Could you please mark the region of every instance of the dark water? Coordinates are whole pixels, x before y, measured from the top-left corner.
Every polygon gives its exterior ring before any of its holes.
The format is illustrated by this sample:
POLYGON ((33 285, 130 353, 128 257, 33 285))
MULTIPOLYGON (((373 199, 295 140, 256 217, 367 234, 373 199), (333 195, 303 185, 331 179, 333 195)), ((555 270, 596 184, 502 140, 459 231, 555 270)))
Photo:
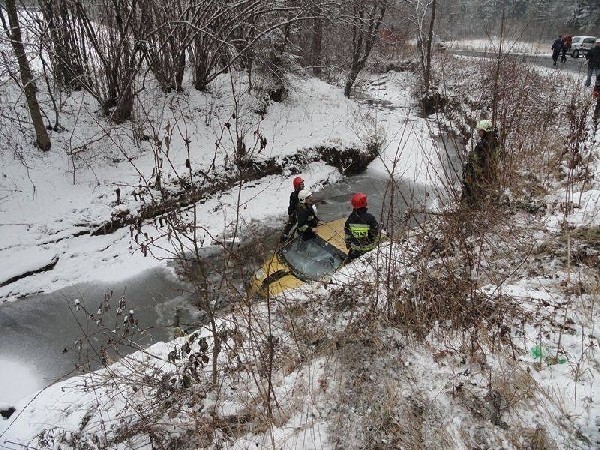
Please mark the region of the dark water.
POLYGON ((425 208, 427 203, 426 188, 422 185, 400 181, 392 182, 388 179, 378 178, 367 173, 351 177, 326 187, 312 196, 318 201, 317 208, 319 218, 324 221, 328 221, 348 216, 352 210, 350 199, 355 192, 362 192, 368 195, 368 211, 372 214, 389 230, 400 226, 407 221, 415 220, 415 217, 407 217, 407 209, 418 206, 419 210, 425 208))
POLYGON ((321 191, 314 193, 313 197, 319 202, 317 206, 319 219, 328 221, 348 216, 351 211, 350 199, 355 192, 362 192, 368 195, 368 209, 389 232, 398 232, 404 227, 412 227, 418 222, 426 219, 426 212, 430 209, 433 199, 447 201, 453 194, 453 189, 459 188, 462 171, 462 163, 460 155, 465 147, 465 142, 458 136, 443 135, 436 138, 436 145, 438 149, 438 175, 441 180, 436 187, 424 185, 404 178, 392 179, 369 169, 363 174, 346 178, 334 184, 324 187, 321 191))
MULTIPOLYGON (((181 285, 164 270, 152 270, 125 281, 111 284, 93 283, 80 284, 47 294, 36 295, 13 302, 0 304, 0 360, 14 361, 30 370, 40 381, 40 388, 63 377, 99 367, 101 363, 98 352, 114 329, 115 340, 122 340, 124 329, 124 316, 117 316, 116 311, 119 299, 124 296, 126 300, 126 313, 132 309, 139 326, 131 326, 128 335, 137 345, 146 346, 169 337, 173 326, 177 308, 187 308, 186 295, 181 285), (97 326, 96 321, 100 317, 97 312, 107 292, 113 291, 110 302, 111 309, 102 313, 102 326, 97 326), (75 299, 79 299, 81 307, 76 311, 75 299), (85 311, 95 316, 91 319, 85 311)), ((2 389, 9 389, 0 385, 0 404, 10 394, 2 389)), ((136 347, 127 345, 120 349, 124 352, 134 351, 136 347)), ((3 373, 2 378, 19 375, 3 373)))

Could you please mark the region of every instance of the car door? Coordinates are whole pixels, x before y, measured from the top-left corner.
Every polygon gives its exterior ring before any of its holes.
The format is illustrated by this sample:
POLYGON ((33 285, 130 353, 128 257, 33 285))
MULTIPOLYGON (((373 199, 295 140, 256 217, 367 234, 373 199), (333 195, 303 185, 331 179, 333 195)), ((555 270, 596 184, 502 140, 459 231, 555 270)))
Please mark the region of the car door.
POLYGON ((572 57, 577 58, 580 56, 584 53, 582 50, 582 45, 584 37, 582 36, 576 36, 574 37, 573 38, 570 53, 572 57))
POLYGON ((588 37, 583 39, 582 48, 583 49, 586 51, 592 48, 596 40, 596 38, 594 37, 588 37))

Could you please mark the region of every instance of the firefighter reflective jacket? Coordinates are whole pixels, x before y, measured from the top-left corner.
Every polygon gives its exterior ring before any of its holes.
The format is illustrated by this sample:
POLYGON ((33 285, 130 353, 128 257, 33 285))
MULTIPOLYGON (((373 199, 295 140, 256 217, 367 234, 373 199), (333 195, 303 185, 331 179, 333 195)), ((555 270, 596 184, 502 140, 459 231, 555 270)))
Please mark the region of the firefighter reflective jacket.
POLYGON ((306 239, 316 236, 315 235, 312 228, 317 226, 319 220, 312 205, 308 205, 302 202, 299 202, 296 210, 297 224, 297 229, 298 233, 302 235, 306 239))
POLYGON ((345 223, 345 243, 350 252, 359 253, 363 253, 373 249, 376 246, 379 233, 379 225, 373 215, 367 212, 367 208, 354 209, 345 223))
POLYGON ((288 216, 294 220, 295 223, 296 217, 296 210, 299 203, 298 194, 299 194, 299 190, 295 190, 291 192, 289 200, 288 212, 288 216))

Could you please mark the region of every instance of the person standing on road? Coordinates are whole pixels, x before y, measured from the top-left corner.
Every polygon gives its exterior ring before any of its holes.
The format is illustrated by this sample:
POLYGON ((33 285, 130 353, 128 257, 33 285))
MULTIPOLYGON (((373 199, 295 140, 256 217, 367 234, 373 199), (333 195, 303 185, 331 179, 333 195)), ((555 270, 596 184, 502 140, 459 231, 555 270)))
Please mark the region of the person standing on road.
POLYGON ((290 232, 296 224, 297 219, 296 214, 296 210, 299 202, 298 197, 299 192, 304 189, 304 180, 298 176, 293 179, 293 190, 290 195, 289 199, 288 214, 288 220, 285 226, 281 237, 279 242, 285 242, 289 237, 290 232))
POLYGON ((552 51, 552 55, 553 65, 556 66, 560 54, 561 54, 563 47, 563 43, 562 36, 559 35, 559 36, 553 43, 551 48, 553 52, 552 51))
POLYGON ((570 49, 572 45, 572 36, 568 35, 567 35, 562 38, 563 44, 561 54, 561 63, 566 63, 567 59, 567 53, 570 49))
POLYGON ((585 86, 588 87, 591 85, 591 79, 592 75, 596 74, 596 82, 600 76, 600 39, 596 39, 594 46, 587 52, 585 56, 588 61, 588 74, 587 78, 585 82, 585 86))
POLYGON ((298 204, 296 209, 297 231, 302 238, 302 240, 307 240, 315 237, 316 235, 313 228, 317 226, 320 221, 316 214, 316 211, 312 199, 312 193, 306 189, 302 189, 298 194, 298 204))
POLYGON ((364 193, 358 192, 351 199, 352 211, 345 223, 345 244, 349 251, 348 256, 349 259, 354 259, 371 250, 376 247, 380 232, 380 227, 377 221, 373 215, 367 212, 367 197, 364 193))

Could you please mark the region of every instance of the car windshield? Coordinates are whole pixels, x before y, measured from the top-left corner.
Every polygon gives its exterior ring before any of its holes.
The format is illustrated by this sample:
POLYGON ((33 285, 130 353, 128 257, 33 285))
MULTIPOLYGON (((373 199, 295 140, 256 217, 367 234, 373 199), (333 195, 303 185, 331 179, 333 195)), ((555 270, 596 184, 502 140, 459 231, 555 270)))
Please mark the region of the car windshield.
POLYGON ((305 241, 298 237, 292 241, 281 250, 281 255, 296 276, 305 282, 309 280, 316 281, 337 270, 344 260, 346 255, 336 248, 318 236, 305 241))

